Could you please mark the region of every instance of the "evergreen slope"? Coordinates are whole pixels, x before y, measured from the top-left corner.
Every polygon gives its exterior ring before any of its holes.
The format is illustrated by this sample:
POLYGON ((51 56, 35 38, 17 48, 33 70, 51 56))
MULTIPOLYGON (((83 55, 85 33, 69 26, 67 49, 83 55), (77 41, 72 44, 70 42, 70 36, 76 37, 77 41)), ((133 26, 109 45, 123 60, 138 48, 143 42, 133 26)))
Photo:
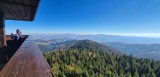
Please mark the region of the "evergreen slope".
POLYGON ((160 62, 155 61, 147 59, 140 59, 130 56, 115 54, 116 50, 115 52, 114 49, 110 49, 109 47, 103 50, 100 47, 104 46, 89 40, 84 40, 78 42, 69 48, 65 50, 53 52, 48 52, 44 54, 44 55, 50 66, 52 70, 52 73, 57 77, 99 77, 160 77, 160 62), (112 52, 114 53, 109 53, 112 52))

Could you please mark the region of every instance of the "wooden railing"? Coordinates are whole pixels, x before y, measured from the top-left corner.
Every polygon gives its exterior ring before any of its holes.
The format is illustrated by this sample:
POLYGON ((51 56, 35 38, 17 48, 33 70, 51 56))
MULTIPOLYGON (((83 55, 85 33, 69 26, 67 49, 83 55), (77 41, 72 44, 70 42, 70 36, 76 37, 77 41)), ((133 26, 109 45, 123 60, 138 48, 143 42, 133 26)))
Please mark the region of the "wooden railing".
POLYGON ((3 65, 5 65, 10 59, 18 49, 27 37, 27 35, 22 36, 22 39, 16 41, 12 39, 11 38, 8 34, 6 37, 6 40, 7 46, 0 47, 0 72, 1 70, 3 65))
POLYGON ((37 45, 35 44, 34 40, 31 39, 31 37, 28 37, 16 52, 4 67, 1 71, 0 73, 0 77, 53 77, 53 74, 52 76, 50 68, 48 64, 44 58, 42 53, 39 49, 37 45))

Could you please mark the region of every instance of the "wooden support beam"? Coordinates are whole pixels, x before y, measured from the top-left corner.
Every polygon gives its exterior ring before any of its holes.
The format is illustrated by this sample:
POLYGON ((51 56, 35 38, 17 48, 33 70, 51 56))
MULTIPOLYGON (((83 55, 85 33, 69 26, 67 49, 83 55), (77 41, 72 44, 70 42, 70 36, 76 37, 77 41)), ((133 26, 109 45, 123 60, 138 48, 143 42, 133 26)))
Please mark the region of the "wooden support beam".
POLYGON ((0 47, 7 46, 6 41, 6 37, 5 28, 5 24, 4 19, 2 14, 0 14, 0 47))

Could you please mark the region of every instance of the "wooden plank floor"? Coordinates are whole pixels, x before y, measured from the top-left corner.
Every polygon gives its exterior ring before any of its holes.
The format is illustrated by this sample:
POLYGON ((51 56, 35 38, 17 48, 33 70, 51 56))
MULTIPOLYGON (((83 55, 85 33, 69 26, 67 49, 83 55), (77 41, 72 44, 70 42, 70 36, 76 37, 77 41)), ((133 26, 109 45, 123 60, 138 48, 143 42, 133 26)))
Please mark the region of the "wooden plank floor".
POLYGON ((38 47, 33 40, 32 41, 30 37, 28 37, 21 46, 10 60, 5 66, 0 73, 0 77, 53 77, 51 73, 51 72, 50 68, 48 64, 44 58, 41 51, 40 51, 38 47))

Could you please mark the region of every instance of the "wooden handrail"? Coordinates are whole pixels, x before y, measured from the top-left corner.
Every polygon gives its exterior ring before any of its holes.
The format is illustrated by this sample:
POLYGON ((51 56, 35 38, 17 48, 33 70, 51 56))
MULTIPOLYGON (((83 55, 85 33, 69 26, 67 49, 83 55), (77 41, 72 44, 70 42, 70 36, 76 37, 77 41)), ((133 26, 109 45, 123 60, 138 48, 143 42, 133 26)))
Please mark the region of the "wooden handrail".
POLYGON ((13 56, 9 61, 4 67, 0 73, 0 77, 52 77, 51 71, 49 66, 45 59, 44 58, 42 53, 39 49, 37 45, 35 44, 34 40, 31 39, 31 37, 28 37, 24 42, 13 56))
POLYGON ((0 72, 1 70, 3 65, 5 65, 10 59, 19 48, 23 42, 24 42, 27 37, 27 35, 23 35, 22 37, 23 38, 19 40, 15 40, 11 39, 11 36, 10 35, 6 35, 6 40, 7 46, 4 46, 0 47, 0 66, 1 64, 0 68, 0 72))

